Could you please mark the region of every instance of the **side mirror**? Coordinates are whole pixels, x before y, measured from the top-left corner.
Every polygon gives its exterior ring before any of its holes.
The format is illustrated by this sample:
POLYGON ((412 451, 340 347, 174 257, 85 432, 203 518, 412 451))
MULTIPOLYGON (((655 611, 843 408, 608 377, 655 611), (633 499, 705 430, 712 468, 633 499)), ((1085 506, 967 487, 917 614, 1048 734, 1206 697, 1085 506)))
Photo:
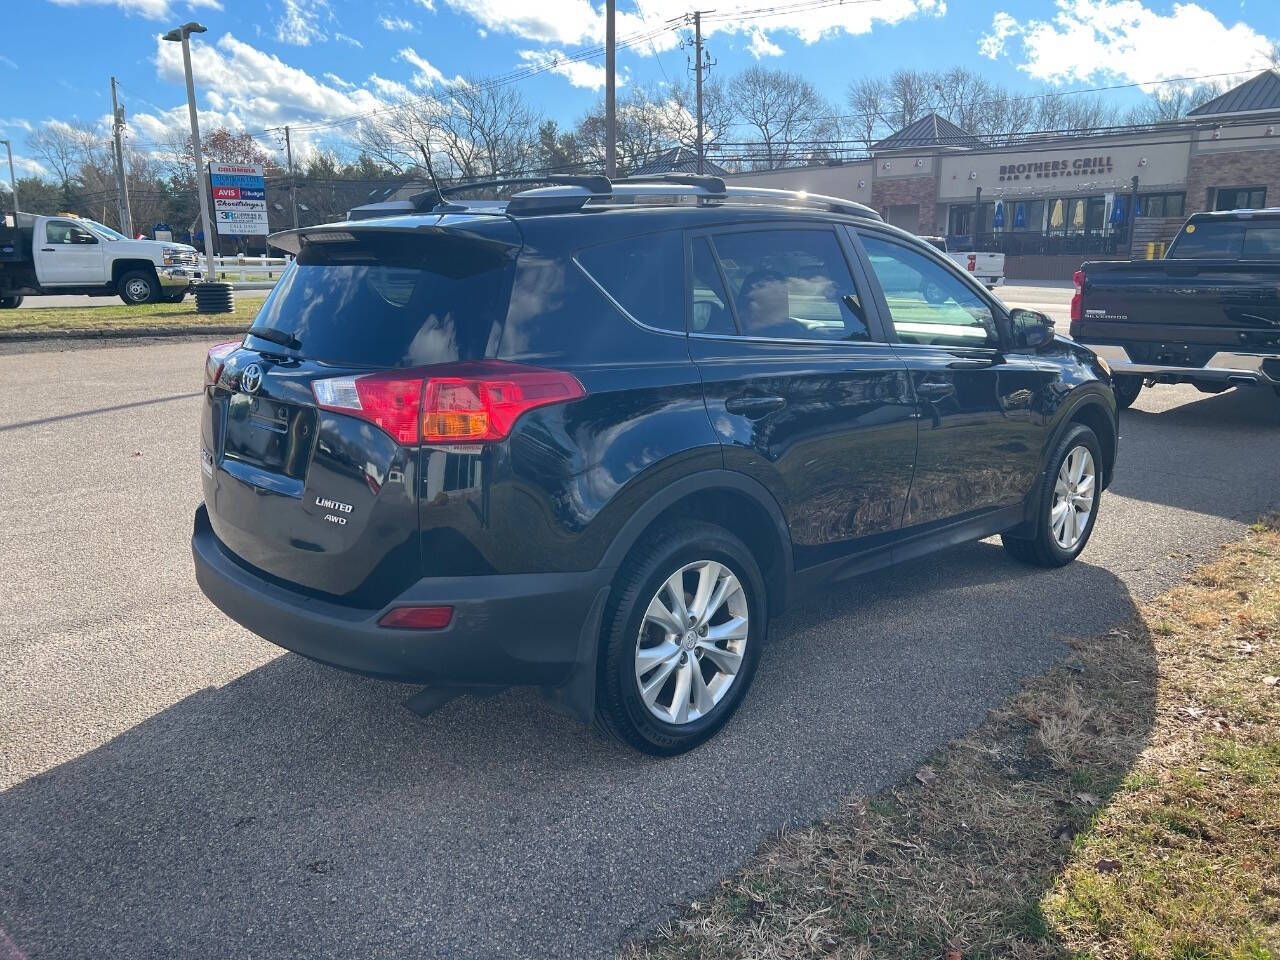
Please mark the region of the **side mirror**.
POLYGON ((96 244, 97 240, 92 234, 86 231, 74 230, 70 233, 70 240, 72 244, 83 245, 96 244))
POLYGON ((1009 319, 1014 347, 1019 350, 1036 351, 1053 341, 1055 332, 1053 319, 1042 313, 1022 308, 1014 308, 1009 315, 1009 319))

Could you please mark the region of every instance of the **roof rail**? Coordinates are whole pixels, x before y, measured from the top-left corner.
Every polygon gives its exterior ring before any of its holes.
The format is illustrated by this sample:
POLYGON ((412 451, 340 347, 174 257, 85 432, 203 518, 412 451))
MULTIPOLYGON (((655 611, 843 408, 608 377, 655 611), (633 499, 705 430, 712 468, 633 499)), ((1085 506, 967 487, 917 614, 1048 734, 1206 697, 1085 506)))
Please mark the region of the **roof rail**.
POLYGON ((727 190, 729 201, 735 198, 763 200, 786 205, 798 203, 819 207, 830 211, 878 220, 882 219, 876 211, 868 206, 857 202, 835 197, 801 191, 765 188, 729 186, 727 190))
POLYGON ((687 174, 670 172, 645 175, 633 175, 613 181, 614 184, 639 183, 663 183, 702 187, 709 193, 724 195, 727 189, 726 184, 723 178, 711 175, 687 174))

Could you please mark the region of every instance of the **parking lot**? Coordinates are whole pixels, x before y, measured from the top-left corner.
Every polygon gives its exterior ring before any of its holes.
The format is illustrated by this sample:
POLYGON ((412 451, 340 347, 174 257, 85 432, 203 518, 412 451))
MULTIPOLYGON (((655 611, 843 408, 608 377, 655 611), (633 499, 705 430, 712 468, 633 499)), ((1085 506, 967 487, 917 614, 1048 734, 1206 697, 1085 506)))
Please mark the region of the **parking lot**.
MULTIPOLYGON (((187 538, 200 491, 196 422, 204 344, 170 343, 0 355, 0 459, 6 480, 0 507, 0 567, 3 577, 0 839, 0 957, 606 956, 626 937, 642 932, 741 862, 771 831, 816 819, 849 794, 872 791, 902 776, 1065 652, 1062 636, 1103 630, 1171 583, 1278 500, 1280 398, 1260 390, 1205 396, 1188 387, 1148 389, 1124 416, 1118 480, 1103 500, 1096 534, 1079 562, 1058 571, 1035 570, 1013 563, 995 541, 976 543, 857 580, 778 622, 749 699, 721 736, 691 754, 659 762, 616 748, 525 691, 454 702, 423 720, 399 706, 413 688, 355 677, 286 654, 228 621, 201 597, 193 579, 187 538)), ((1051 289, 1027 304, 1064 318, 1068 290, 1051 289)), ((1010 304, 1029 299, 1012 287, 999 293, 1010 304)))

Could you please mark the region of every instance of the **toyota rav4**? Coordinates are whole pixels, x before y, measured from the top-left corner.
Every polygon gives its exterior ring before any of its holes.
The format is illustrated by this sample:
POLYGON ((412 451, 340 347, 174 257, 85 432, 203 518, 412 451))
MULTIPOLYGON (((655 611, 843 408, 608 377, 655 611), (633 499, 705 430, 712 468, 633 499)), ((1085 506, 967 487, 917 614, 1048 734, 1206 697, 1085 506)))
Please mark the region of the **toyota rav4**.
POLYGON ((1054 331, 1044 315, 1006 307, 940 253, 859 205, 829 197, 729 187, 719 178, 687 176, 645 181, 560 176, 503 201, 458 201, 435 189, 408 201, 353 210, 345 222, 281 233, 272 242, 296 256, 242 339, 209 350, 200 429, 203 491, 191 545, 202 591, 233 620, 282 647, 345 669, 427 685, 409 704, 423 713, 457 693, 531 684, 639 750, 668 755, 692 748, 719 730, 747 695, 772 619, 807 591, 961 542, 998 534, 1014 558, 1048 567, 1069 563, 1087 544, 1117 457, 1117 408, 1105 362, 1054 331))

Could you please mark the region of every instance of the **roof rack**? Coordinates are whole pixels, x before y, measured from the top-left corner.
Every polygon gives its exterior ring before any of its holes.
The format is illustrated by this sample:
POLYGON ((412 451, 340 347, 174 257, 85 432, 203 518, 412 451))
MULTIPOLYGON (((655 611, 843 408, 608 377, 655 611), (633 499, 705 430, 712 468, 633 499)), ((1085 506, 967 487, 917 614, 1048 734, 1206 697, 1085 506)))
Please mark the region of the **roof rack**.
MULTIPOLYGON (((446 197, 472 190, 511 186, 530 186, 538 184, 551 184, 575 189, 573 195, 584 191, 588 196, 607 195, 610 191, 610 182, 606 177, 595 175, 550 174, 546 176, 497 178, 456 183, 415 194, 406 199, 367 204, 348 210, 347 220, 362 220, 380 217, 468 209, 464 206, 450 204, 446 197)), ((521 191, 526 194, 533 191, 521 191)))

